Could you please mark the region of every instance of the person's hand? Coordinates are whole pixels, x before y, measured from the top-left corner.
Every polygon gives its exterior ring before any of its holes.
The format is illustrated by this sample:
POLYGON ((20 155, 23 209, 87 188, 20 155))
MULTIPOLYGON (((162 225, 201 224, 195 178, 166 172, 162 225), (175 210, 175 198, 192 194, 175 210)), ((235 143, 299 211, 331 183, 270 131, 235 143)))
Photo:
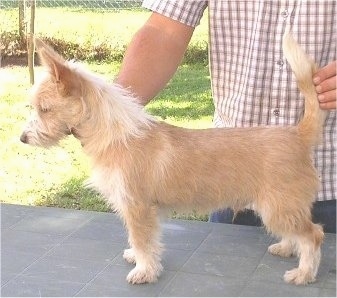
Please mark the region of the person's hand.
POLYGON ((324 110, 336 109, 336 79, 337 81, 336 73, 336 69, 337 65, 335 60, 326 66, 320 69, 315 73, 313 77, 313 81, 316 87, 316 91, 318 95, 318 99, 320 104, 320 108, 324 110))

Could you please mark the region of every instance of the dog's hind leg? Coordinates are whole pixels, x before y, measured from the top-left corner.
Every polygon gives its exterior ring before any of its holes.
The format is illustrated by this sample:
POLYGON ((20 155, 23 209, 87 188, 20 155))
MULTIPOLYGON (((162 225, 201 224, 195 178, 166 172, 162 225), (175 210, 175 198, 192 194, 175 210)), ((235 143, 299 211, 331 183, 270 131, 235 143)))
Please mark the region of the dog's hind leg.
POLYGON ((268 231, 277 236, 282 237, 281 242, 271 245, 268 250, 270 253, 285 256, 289 256, 296 253, 299 257, 299 266, 286 272, 284 276, 284 280, 289 283, 300 284, 314 283, 320 261, 320 248, 324 235, 321 226, 311 223, 310 209, 301 204, 291 206, 291 208, 285 204, 279 204, 280 200, 275 200, 273 205, 270 199, 262 201, 263 202, 257 210, 260 214, 263 221, 268 231))
POLYGON ((132 206, 128 205, 125 209, 124 207, 122 213, 129 235, 129 244, 132 247, 124 252, 124 257, 129 262, 136 263, 135 269, 131 270, 127 277, 127 281, 133 284, 149 283, 157 281, 158 278, 162 270, 162 266, 160 262, 161 258, 161 245, 159 239, 159 219, 157 215, 157 207, 141 206, 142 205, 132 206))
POLYGON ((297 284, 305 284, 309 283, 314 282, 317 274, 318 268, 320 263, 321 253, 320 247, 324 236, 323 231, 321 226, 310 222, 308 225, 308 229, 303 233, 299 233, 296 238, 297 244, 298 253, 300 258, 298 268, 295 268, 286 272, 283 279, 287 282, 297 284))
POLYGON ((283 237, 279 243, 273 244, 268 247, 268 252, 274 255, 277 255, 283 257, 290 257, 296 254, 297 250, 296 249, 296 244, 291 238, 287 237, 283 237))

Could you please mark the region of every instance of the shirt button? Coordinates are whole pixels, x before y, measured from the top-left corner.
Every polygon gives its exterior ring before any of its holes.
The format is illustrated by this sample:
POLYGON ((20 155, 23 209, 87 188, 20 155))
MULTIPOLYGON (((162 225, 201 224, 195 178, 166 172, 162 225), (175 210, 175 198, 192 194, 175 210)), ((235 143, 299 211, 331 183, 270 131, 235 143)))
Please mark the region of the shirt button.
POLYGON ((280 110, 277 108, 273 110, 274 117, 275 115, 277 118, 280 114, 280 110))
POLYGON ((276 63, 279 67, 281 70, 284 64, 283 60, 281 59, 276 62, 276 63))
POLYGON ((289 14, 287 9, 285 9, 285 10, 281 12, 281 16, 285 19, 287 18, 289 14))

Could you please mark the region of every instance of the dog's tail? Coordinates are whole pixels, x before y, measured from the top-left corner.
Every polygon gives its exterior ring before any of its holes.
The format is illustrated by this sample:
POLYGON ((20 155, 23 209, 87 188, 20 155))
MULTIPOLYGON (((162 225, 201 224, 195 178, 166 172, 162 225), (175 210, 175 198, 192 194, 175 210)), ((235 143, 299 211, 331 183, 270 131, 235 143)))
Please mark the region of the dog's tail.
POLYGON ((304 115, 298 125, 298 131, 305 142, 312 146, 316 145, 321 139, 323 125, 325 120, 325 112, 320 109, 316 91, 313 82, 313 75, 317 69, 316 65, 293 38, 290 33, 288 27, 283 37, 283 52, 295 75, 300 92, 305 96, 305 108, 304 115))

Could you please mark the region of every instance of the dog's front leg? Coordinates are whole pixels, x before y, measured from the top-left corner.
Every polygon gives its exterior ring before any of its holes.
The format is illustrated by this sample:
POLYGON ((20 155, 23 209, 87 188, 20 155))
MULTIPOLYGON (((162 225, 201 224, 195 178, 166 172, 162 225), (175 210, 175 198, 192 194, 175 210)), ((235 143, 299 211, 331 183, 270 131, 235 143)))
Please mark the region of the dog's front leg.
POLYGON ((129 235, 129 243, 131 248, 124 251, 124 258, 130 263, 135 263, 136 267, 132 270, 130 272, 127 277, 127 281, 133 284, 149 283, 157 281, 158 278, 162 270, 162 266, 160 262, 161 258, 161 245, 159 239, 159 220, 156 207, 140 206, 142 204, 137 204, 137 206, 131 206, 131 204, 122 210, 123 215, 129 235))

